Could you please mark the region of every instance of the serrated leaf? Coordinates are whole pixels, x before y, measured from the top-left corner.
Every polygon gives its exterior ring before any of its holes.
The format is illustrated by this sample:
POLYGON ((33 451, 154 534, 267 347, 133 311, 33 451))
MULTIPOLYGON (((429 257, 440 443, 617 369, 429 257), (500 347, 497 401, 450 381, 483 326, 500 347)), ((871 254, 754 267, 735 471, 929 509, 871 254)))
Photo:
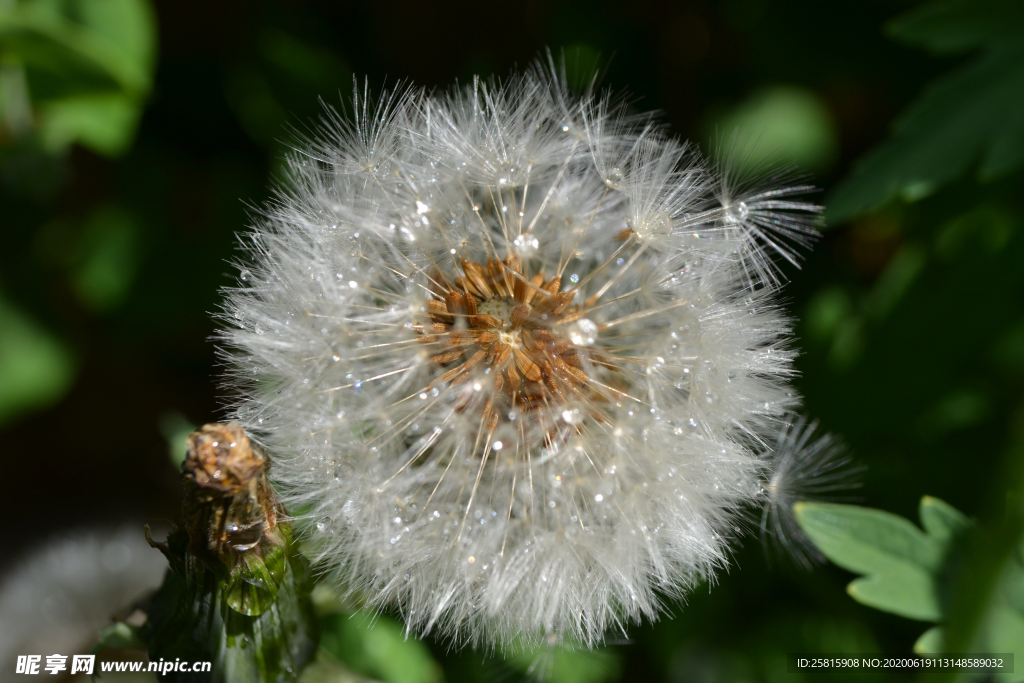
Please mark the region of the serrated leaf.
POLYGON ((947 544, 967 531, 973 526, 971 520, 958 510, 941 500, 931 496, 923 496, 920 502, 919 514, 923 528, 929 535, 942 543, 947 544))
POLYGON ((839 566, 867 577, 852 583, 849 590, 852 597, 872 607, 915 619, 934 620, 942 617, 935 578, 943 560, 943 545, 903 518, 884 511, 850 505, 805 502, 794 505, 794 512, 802 529, 824 555, 839 566))
POLYGON ((978 171, 984 180, 1002 175, 1024 164, 1024 94, 1024 45, 990 52, 971 64, 933 83, 898 120, 891 139, 877 147, 856 165, 853 173, 833 191, 827 201, 829 222, 841 223, 880 206, 898 197, 913 201, 927 196, 943 185, 961 176, 980 161, 978 171))

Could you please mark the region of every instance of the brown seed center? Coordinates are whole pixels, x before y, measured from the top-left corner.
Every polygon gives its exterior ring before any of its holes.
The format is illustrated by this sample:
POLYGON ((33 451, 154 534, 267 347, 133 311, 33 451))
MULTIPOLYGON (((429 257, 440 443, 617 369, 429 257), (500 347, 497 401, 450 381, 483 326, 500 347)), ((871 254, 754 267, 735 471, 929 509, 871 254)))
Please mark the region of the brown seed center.
MULTIPOLYGON (((582 317, 582 307, 573 304, 575 290, 560 291, 561 280, 558 275, 547 280, 542 272, 528 278, 518 258, 510 257, 501 262, 489 258, 486 265, 462 259, 461 266, 464 274, 451 282, 440 273, 435 275, 434 298, 428 300, 426 308, 427 319, 416 328, 420 341, 433 347, 431 361, 444 370, 431 384, 455 386, 475 377, 479 383, 492 382, 491 391, 469 393, 456 408, 461 411, 479 409, 489 429, 495 429, 501 415, 507 415, 512 408, 525 415, 542 407, 553 408, 575 397, 590 405, 605 400, 601 393, 592 390, 590 374, 597 365, 614 370, 614 365, 596 348, 576 345, 566 332, 567 324, 582 317)), ((599 411, 595 409, 590 412, 600 419, 599 411)))

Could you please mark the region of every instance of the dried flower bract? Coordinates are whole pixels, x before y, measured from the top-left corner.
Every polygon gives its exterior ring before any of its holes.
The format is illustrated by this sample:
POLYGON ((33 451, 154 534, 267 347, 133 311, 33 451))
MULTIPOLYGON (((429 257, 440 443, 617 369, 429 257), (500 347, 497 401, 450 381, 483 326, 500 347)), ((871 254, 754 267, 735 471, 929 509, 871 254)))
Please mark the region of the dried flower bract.
POLYGON ((233 422, 229 424, 209 423, 189 435, 187 456, 183 464, 183 476, 187 484, 183 512, 193 551, 200 557, 212 556, 230 567, 238 561, 237 553, 255 548, 263 537, 273 531, 277 522, 276 498, 266 477, 269 464, 261 448, 251 442, 240 424, 233 422))
POLYGON ((289 182, 244 240, 249 254, 222 313, 234 384, 244 394, 235 415, 275 456, 275 480, 288 507, 309 517, 320 566, 379 606, 398 608, 412 630, 499 646, 549 637, 595 645, 607 631, 658 613, 661 599, 680 595, 725 563, 738 509, 757 498, 767 462, 757 454, 796 400, 785 381, 791 375, 788 322, 771 300, 779 280, 770 252, 792 256, 784 241, 808 239, 818 207, 793 199, 793 188, 724 181, 694 150, 608 96, 570 94, 557 68, 539 68, 503 82, 480 82, 439 95, 411 89, 390 93, 375 104, 357 92, 354 117, 335 116, 291 161, 289 182))

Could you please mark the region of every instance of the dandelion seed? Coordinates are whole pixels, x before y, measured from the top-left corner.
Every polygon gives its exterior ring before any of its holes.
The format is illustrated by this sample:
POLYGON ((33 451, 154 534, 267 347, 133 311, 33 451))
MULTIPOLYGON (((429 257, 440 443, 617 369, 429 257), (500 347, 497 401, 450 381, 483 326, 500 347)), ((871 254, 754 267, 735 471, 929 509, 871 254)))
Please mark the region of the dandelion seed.
POLYGON ((567 639, 592 647, 608 630, 657 616, 664 597, 677 597, 724 565, 739 510, 755 501, 765 462, 749 445, 772 439, 793 404, 789 322, 772 301, 778 282, 766 265, 773 255, 746 225, 752 215, 792 226, 812 205, 771 203, 756 191, 721 202, 723 183, 695 152, 612 99, 568 93, 560 70, 539 68, 504 82, 480 82, 442 95, 411 89, 386 95, 375 106, 357 91, 354 118, 338 117, 290 161, 290 183, 245 240, 250 255, 244 285, 227 293, 222 337, 231 352, 232 380, 243 395, 237 417, 274 455, 273 475, 286 504, 330 532, 316 535, 318 563, 345 587, 402 613, 410 629, 493 646, 567 639), (746 202, 749 214, 733 225, 736 202, 746 202), (402 518, 401 536, 386 521, 402 518))
POLYGON ((819 423, 800 416, 793 419, 781 432, 773 449, 766 457, 769 467, 769 477, 763 482, 764 500, 760 525, 762 541, 773 546, 807 569, 826 560, 801 530, 793 512, 794 504, 807 500, 837 500, 837 494, 859 487, 859 476, 863 470, 848 454, 843 444, 831 434, 816 435, 819 423))

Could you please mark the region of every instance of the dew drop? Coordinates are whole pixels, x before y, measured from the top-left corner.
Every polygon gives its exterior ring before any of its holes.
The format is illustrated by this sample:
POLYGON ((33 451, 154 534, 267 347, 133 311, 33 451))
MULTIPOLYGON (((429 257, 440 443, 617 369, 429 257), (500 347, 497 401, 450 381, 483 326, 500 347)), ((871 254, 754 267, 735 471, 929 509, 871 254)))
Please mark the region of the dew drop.
POLYGON ((618 167, 613 167, 608 172, 605 182, 607 186, 612 187, 621 182, 624 177, 623 171, 618 167))
POLYGON ((579 424, 583 419, 583 415, 577 407, 573 409, 564 410, 561 414, 562 419, 568 424, 573 425, 579 424))
POLYGON ((539 241, 536 237, 529 233, 525 233, 516 237, 513 241, 513 243, 521 255, 533 254, 539 247, 539 241))
POLYGON ((653 214, 646 220, 639 224, 636 230, 637 235, 641 240, 662 239, 666 238, 670 235, 673 228, 673 222, 671 216, 664 211, 660 211, 653 214))
POLYGON ((730 222, 737 223, 741 222, 747 218, 749 214, 749 208, 747 204, 742 201, 727 208, 726 212, 727 218, 730 222))
POLYGON ((572 344, 579 346, 590 346, 594 344, 597 338, 598 332, 598 326, 592 321, 586 318, 582 318, 569 324, 566 330, 567 335, 572 344))

